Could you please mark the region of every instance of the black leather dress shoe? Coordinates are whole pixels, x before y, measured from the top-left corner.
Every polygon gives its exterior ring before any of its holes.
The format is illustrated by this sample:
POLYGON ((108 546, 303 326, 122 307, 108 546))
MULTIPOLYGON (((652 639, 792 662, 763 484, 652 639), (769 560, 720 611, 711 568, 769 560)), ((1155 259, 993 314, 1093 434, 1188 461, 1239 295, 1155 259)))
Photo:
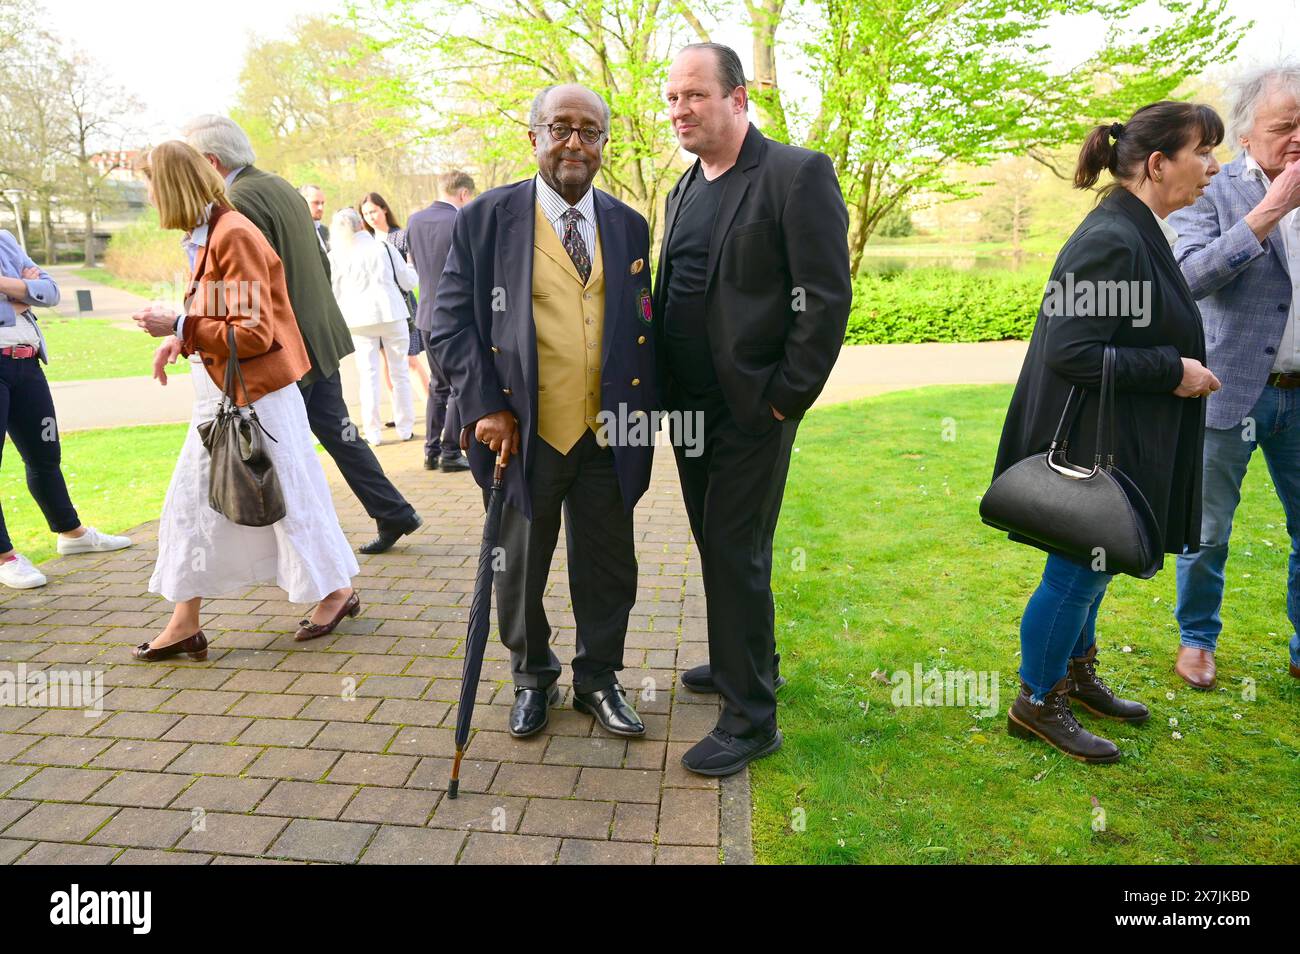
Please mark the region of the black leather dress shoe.
POLYGON ((638 737, 645 735, 645 727, 636 712, 627 701, 622 687, 616 683, 609 687, 588 693, 574 693, 573 707, 577 712, 593 715, 603 728, 614 735, 638 737))
POLYGON ((446 473, 466 471, 470 469, 470 465, 467 459, 462 455, 458 455, 450 458, 441 458, 438 462, 438 470, 446 473))
POLYGON ((401 536, 412 533, 424 524, 419 514, 414 514, 406 523, 393 525, 380 525, 377 537, 360 547, 359 551, 364 554, 376 554, 385 552, 393 546, 401 536))
POLYGON ((548 707, 559 704, 560 694, 557 685, 553 684, 544 690, 533 688, 516 688, 516 695, 509 717, 508 730, 511 735, 517 737, 526 737, 535 734, 546 726, 548 719, 548 707))
POLYGON ((424 469, 433 471, 438 469, 439 456, 435 454, 426 453, 424 457, 424 469))
POLYGON ((770 732, 746 738, 734 736, 716 727, 709 735, 683 754, 681 762, 686 769, 697 774, 714 777, 731 775, 741 770, 749 762, 778 751, 784 739, 778 728, 770 732))
MULTIPOLYGON (((710 666, 706 664, 689 669, 681 675, 682 684, 688 689, 697 693, 716 693, 717 689, 713 681, 710 666)), ((779 668, 780 655, 778 653, 774 658, 774 690, 779 691, 786 683, 785 678, 780 675, 779 668)))

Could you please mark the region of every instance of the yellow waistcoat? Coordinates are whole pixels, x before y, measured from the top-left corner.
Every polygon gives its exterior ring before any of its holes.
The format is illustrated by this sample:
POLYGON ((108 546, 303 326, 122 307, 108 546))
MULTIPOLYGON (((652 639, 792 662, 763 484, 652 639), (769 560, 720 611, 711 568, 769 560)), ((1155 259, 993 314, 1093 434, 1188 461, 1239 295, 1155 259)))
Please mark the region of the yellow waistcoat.
POLYGON ((597 415, 601 407, 601 353, 603 340, 604 280, 599 237, 590 252, 593 268, 584 288, 574 264, 539 204, 536 208, 532 288, 532 306, 538 357, 538 435, 556 450, 567 454, 588 427, 598 433, 597 415))

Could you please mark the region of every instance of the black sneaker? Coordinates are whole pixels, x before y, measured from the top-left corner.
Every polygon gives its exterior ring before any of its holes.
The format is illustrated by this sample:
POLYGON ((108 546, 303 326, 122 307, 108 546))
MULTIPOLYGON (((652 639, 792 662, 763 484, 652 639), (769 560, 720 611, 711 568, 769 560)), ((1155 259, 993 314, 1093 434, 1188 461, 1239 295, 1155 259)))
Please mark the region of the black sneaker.
POLYGON ((711 733, 686 752, 681 759, 681 763, 687 770, 700 775, 716 777, 734 774, 744 768, 749 762, 773 753, 780 749, 784 739, 779 729, 746 738, 734 736, 716 727, 711 733))
MULTIPOLYGON (((681 680, 684 687, 696 693, 716 693, 717 690, 712 678, 711 669, 707 663, 690 669, 682 673, 681 680)), ((786 679, 780 675, 779 665, 780 661, 780 654, 774 656, 774 691, 778 691, 786 685, 786 679)))

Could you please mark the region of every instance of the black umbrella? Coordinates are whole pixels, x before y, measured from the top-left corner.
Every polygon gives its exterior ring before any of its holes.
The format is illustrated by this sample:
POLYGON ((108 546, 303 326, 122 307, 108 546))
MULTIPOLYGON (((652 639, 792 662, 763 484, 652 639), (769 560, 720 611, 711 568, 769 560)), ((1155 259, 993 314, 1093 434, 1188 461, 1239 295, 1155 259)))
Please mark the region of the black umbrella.
POLYGON ((488 502, 479 559, 470 610, 455 736, 456 751, 447 794, 453 800, 458 796, 460 766, 468 738, 490 625, 494 554, 499 534, 504 497, 502 483, 505 466, 503 458, 498 455, 488 502))

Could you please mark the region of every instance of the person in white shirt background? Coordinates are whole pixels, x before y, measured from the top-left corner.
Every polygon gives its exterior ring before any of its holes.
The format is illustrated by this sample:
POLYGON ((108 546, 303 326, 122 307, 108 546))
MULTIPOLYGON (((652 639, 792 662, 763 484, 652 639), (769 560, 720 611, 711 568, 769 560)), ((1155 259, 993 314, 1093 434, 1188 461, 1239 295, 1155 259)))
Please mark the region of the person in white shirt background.
POLYGON ((379 408, 381 392, 380 355, 385 353, 393 385, 394 419, 399 438, 405 442, 413 437, 414 415, 407 356, 409 346, 408 313, 404 297, 418 282, 417 273, 394 248, 370 234, 355 209, 343 208, 332 217, 330 260, 333 290, 353 338, 360 381, 361 423, 364 438, 374 447, 382 443, 382 426, 379 408))
MULTIPOLYGON (((0 230, 0 453, 2 457, 6 432, 25 463, 27 488, 43 514, 51 532, 57 533, 57 552, 61 555, 119 550, 132 545, 129 537, 104 534, 82 524, 71 501, 61 469, 61 450, 52 396, 40 362, 48 360, 44 341, 31 310, 32 306, 52 307, 59 302, 59 290, 53 279, 30 259, 8 231, 0 230)), ((48 580, 29 560, 15 551, 0 511, 0 585, 22 589, 43 586, 48 580)))

